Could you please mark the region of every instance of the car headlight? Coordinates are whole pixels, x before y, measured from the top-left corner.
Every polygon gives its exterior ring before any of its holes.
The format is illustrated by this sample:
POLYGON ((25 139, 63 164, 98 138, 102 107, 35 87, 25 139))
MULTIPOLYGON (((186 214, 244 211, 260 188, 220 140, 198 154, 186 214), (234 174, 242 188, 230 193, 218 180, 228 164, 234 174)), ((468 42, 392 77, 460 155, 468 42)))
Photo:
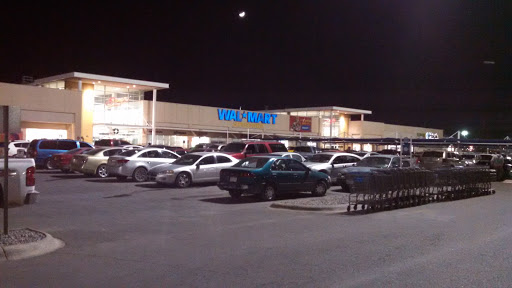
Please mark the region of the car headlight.
POLYGON ((174 171, 172 170, 164 170, 166 171, 162 171, 157 174, 158 175, 173 175, 174 173, 174 171))

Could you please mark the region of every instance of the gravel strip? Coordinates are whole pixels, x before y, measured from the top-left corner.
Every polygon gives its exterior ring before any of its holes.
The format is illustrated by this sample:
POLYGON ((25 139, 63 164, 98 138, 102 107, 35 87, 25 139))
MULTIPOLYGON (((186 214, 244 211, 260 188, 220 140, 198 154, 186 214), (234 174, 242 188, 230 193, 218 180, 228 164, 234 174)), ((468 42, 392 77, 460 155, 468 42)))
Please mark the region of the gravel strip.
POLYGON ((309 207, 325 207, 334 206, 332 207, 343 205, 348 203, 348 193, 337 193, 333 194, 328 194, 323 197, 311 197, 299 199, 277 201, 277 203, 285 205, 293 205, 309 207))
POLYGON ((45 234, 40 232, 24 228, 26 229, 9 230, 8 235, 5 235, 2 230, 0 237, 0 245, 9 246, 7 245, 23 244, 35 242, 45 238, 46 236, 45 234))

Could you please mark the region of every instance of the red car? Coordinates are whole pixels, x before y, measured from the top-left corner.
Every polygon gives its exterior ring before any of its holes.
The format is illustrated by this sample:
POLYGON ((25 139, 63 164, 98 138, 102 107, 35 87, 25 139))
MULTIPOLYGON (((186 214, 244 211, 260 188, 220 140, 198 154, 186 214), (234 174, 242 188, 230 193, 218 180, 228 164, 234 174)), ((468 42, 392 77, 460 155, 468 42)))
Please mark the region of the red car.
POLYGON ((74 155, 78 154, 82 154, 94 148, 78 148, 70 150, 64 153, 54 154, 51 159, 52 163, 55 168, 67 173, 71 171, 71 161, 74 155))

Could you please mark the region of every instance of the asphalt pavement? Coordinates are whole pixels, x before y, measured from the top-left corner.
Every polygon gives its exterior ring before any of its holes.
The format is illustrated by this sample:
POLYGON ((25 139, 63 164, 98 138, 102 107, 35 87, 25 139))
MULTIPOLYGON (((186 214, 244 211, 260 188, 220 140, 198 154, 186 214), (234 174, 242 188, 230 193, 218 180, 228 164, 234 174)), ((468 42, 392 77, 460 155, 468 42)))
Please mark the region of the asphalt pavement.
MULTIPOLYGON (((50 171, 37 171, 36 176, 36 189, 41 192, 38 203, 9 210, 11 229, 28 227, 49 233, 67 244, 54 253, 23 260, 0 262, 0 287, 508 287, 512 286, 512 253, 510 247, 512 232, 512 183, 493 183, 494 195, 362 215, 350 215, 339 212, 296 211, 271 208, 269 202, 260 202, 256 197, 245 197, 239 201, 232 201, 227 193, 212 185, 193 186, 187 189, 160 187, 150 183, 121 182, 113 178, 101 179, 50 171)), ((292 195, 280 198, 287 201, 304 196, 292 195)))

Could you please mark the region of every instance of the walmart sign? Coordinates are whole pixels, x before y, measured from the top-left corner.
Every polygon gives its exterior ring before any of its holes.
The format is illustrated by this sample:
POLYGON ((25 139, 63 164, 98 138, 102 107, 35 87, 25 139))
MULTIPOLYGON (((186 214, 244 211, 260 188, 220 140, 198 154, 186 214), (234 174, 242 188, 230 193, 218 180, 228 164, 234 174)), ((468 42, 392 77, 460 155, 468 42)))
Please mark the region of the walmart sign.
POLYGON ((218 109, 218 120, 231 121, 242 122, 243 119, 246 119, 248 123, 274 124, 277 117, 277 114, 250 112, 238 110, 218 109))

